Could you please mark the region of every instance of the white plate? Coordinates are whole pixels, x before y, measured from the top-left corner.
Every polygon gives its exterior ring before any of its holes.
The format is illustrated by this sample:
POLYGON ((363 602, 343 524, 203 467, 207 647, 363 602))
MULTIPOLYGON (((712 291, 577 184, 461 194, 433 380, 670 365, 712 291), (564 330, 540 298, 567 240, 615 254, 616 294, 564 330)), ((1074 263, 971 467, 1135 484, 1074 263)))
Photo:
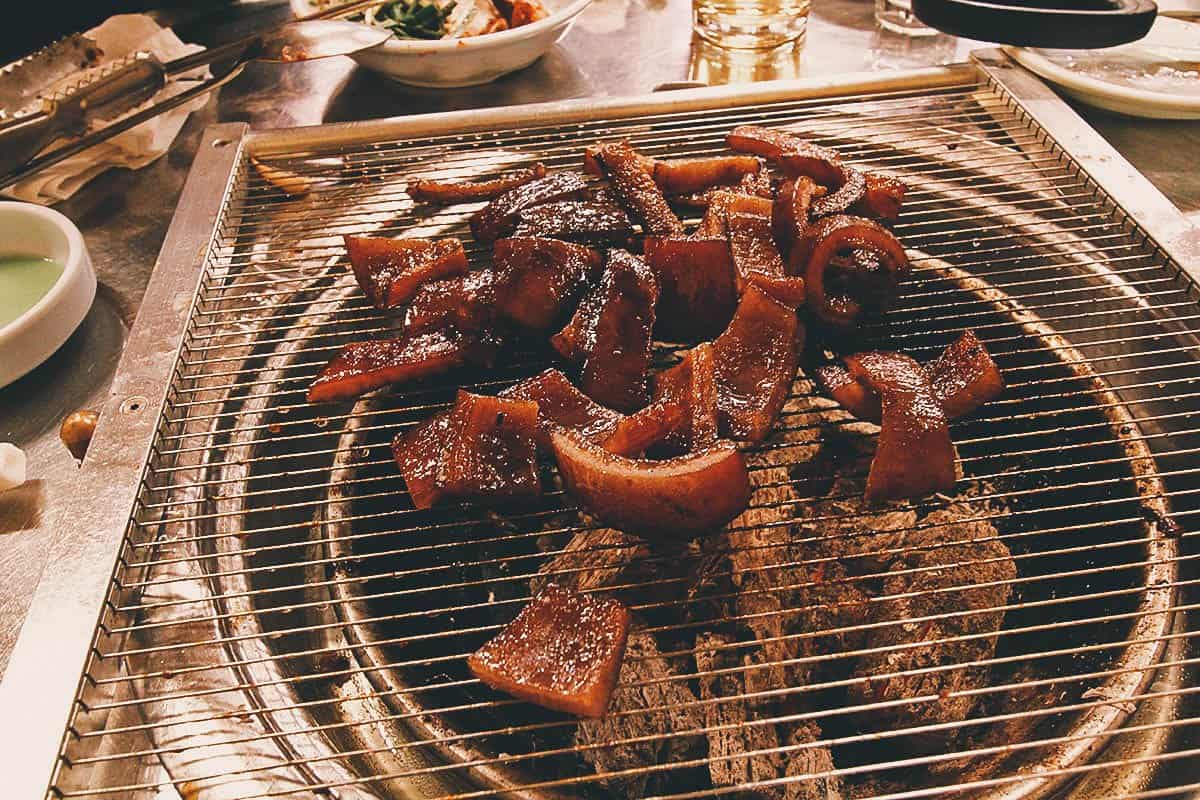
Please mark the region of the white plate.
MULTIPOLYGON (((592 0, 542 0, 551 14, 544 19, 513 29, 461 39, 419 40, 392 38, 382 44, 350 56, 361 65, 404 84, 433 88, 453 88, 484 84, 530 65, 547 51, 565 34, 579 14, 590 4, 592 0)), ((290 0, 296 16, 312 13, 318 7, 310 0, 290 0)))
POLYGON ((1093 50, 1064 50, 1033 48, 1005 48, 1014 59, 1043 78, 1057 85, 1067 94, 1089 105, 1133 116, 1172 119, 1200 119, 1200 23, 1183 21, 1159 15, 1148 35, 1140 41, 1116 47, 1093 50))
POLYGON ((0 329, 0 387, 8 385, 41 364, 59 348, 83 321, 94 300, 97 284, 92 264, 81 233, 69 219, 57 211, 25 202, 0 202, 0 256, 30 256, 50 259, 64 265, 64 271, 47 293, 27 311, 0 329))

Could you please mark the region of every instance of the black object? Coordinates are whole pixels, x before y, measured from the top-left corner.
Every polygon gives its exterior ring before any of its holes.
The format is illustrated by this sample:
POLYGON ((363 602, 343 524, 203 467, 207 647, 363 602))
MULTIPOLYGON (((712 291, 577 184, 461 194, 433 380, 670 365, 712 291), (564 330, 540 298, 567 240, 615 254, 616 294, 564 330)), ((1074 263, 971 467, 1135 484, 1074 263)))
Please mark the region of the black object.
POLYGON ((1072 49, 1089 49, 1113 46, 1138 40, 1148 33, 1156 17, 1157 7, 1151 0, 1059 0, 1053 7, 1037 0, 1008 0, 1004 2, 985 2, 981 0, 912 0, 912 12, 927 25, 957 36, 1010 45, 1072 49))

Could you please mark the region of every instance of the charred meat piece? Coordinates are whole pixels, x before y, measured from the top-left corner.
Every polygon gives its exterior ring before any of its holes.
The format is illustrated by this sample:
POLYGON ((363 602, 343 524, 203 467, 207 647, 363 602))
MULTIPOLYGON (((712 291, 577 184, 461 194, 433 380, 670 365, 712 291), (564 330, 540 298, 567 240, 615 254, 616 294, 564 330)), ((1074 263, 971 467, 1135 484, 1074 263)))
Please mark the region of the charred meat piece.
POLYGON ((870 502, 917 497, 934 492, 951 492, 956 482, 954 446, 950 438, 946 416, 937 400, 926 373, 915 360, 898 353, 870 352, 847 357, 846 362, 852 376, 868 385, 881 399, 881 430, 865 488, 865 497, 870 502))
POLYGON ((722 433, 735 439, 758 442, 768 435, 786 400, 798 367, 802 331, 794 309, 786 306, 751 284, 743 294, 737 310, 727 329, 712 344, 718 392, 718 404, 722 433))
POLYGON ((655 375, 653 394, 655 402, 672 402, 681 406, 684 412, 682 423, 665 440, 666 450, 671 453, 693 452, 712 446, 718 438, 717 389, 712 344, 705 342, 686 353, 680 363, 655 375))
POLYGON ((409 302, 422 284, 442 278, 467 273, 469 266, 461 241, 454 239, 429 240, 421 239, 398 239, 352 236, 346 235, 344 239, 355 277, 374 306, 384 309, 409 302))
POLYGON ((600 258, 596 252, 580 245, 553 239, 516 237, 497 241, 494 248, 495 294, 497 313, 525 328, 533 330, 547 330, 562 319, 569 307, 599 272, 600 258))
POLYGON ((984 345, 971 330, 967 330, 932 362, 925 367, 937 398, 948 418, 955 419, 971 413, 1000 394, 1005 386, 1002 375, 984 345))
MULTIPOLYGON (((751 153, 775 161, 783 154, 796 151, 807 143, 795 134, 781 130, 749 125, 736 126, 726 137, 726 143, 729 148, 738 152, 751 153)), ((830 158, 837 158, 836 154, 829 150, 830 158)))
POLYGON ((644 234, 660 236, 681 236, 684 232, 683 225, 671 209, 661 190, 645 167, 642 159, 627 142, 600 145, 598 156, 605 171, 609 176, 622 204, 634 219, 642 225, 644 234))
POLYGON ((683 194, 700 192, 719 186, 738 184, 745 177, 758 174, 763 167, 759 159, 749 156, 713 156, 695 158, 654 161, 652 169, 652 177, 661 190, 668 194, 683 194))
POLYGON ((491 330, 494 318, 494 272, 488 268, 459 276, 422 285, 413 298, 406 312, 403 328, 406 335, 413 336, 435 330, 450 330, 463 334, 472 334, 491 330))
POLYGON ((536 463, 535 439, 539 406, 535 402, 507 398, 483 396, 460 390, 447 423, 450 434, 442 452, 437 481, 447 497, 475 500, 495 500, 540 494, 541 486, 536 463))
POLYGON ((668 238, 646 237, 644 244, 645 260, 659 282, 660 294, 656 317, 659 337, 689 340, 714 336, 724 329, 733 315, 737 302, 737 294, 734 267, 728 242, 724 236, 717 238, 668 238))
POLYGON ((872 604, 872 623, 891 623, 872 628, 872 647, 888 649, 860 657, 853 674, 862 680, 849 688, 849 699, 857 704, 910 700, 915 701, 871 710, 870 717, 878 726, 894 729, 964 720, 977 702, 977 695, 961 693, 987 684, 988 666, 957 666, 987 660, 994 655, 997 637, 1017 572, 1009 552, 988 523, 975 521, 964 531, 959 520, 977 515, 961 504, 927 516, 924 538, 940 537, 943 542, 928 549, 910 550, 884 581, 882 601, 872 604))
MULTIPOLYGON (((804 176, 793 179, 789 179, 781 185, 772 207, 771 220, 772 234, 781 255, 788 260, 794 246, 802 239, 809 222, 812 204, 825 190, 810 179, 804 176)), ((793 265, 789 263, 788 273, 793 274, 803 274, 803 265, 793 265)))
POLYGON ((535 401, 538 405, 538 420, 537 439, 538 447, 548 451, 550 447, 550 433, 560 427, 572 430, 589 442, 600 443, 609 438, 625 416, 595 402, 578 390, 563 373, 555 369, 548 369, 535 377, 527 379, 501 392, 501 397, 535 401))
POLYGON ((850 213, 874 219, 890 222, 898 219, 907 187, 903 182, 894 177, 878 173, 865 173, 865 195, 850 207, 850 213))
POLYGON ((534 440, 537 422, 537 404, 529 401, 476 395, 460 390, 454 407, 398 435, 392 445, 393 455, 408 487, 414 506, 428 508, 443 499, 492 501, 539 494, 541 487, 536 465, 534 440))
MULTIPOLYGON (((983 345, 972 331, 967 330, 937 358, 923 367, 932 385, 934 394, 947 418, 953 420, 971 413, 1003 392, 1004 382, 998 368, 983 345)), ((816 375, 824 391, 858 419, 879 423, 881 411, 879 397, 867 384, 854 378, 846 368, 838 363, 816 368, 816 375)))
POLYGON ((564 201, 536 206, 522 211, 519 216, 520 220, 515 236, 523 236, 561 239, 591 244, 606 244, 618 246, 626 244, 633 234, 632 224, 626 212, 618 206, 607 203, 592 201, 564 201))
POLYGON ((682 425, 685 416, 684 407, 678 402, 657 402, 619 421, 611 435, 602 442, 602 447, 609 452, 619 456, 634 457, 640 456, 649 448, 663 441, 682 425))
POLYGON ((630 619, 628 610, 617 600, 581 594, 550 584, 544 589, 495 637, 468 658, 468 667, 475 676, 492 688, 546 708, 590 718, 598 718, 604 714, 617 681, 625 651, 630 619))
POLYGON ((482 243, 490 243, 503 236, 510 234, 516 226, 521 211, 544 203, 567 199, 581 194, 587 187, 587 182, 581 175, 571 172, 560 172, 543 177, 509 190, 497 197, 471 217, 470 226, 475 239, 482 243))
MULTIPOLYGON (((703 714, 687 681, 661 653, 651 634, 635 629, 630 633, 617 687, 613 693, 607 714, 599 720, 583 720, 578 724, 575 743, 588 748, 579 755, 600 774, 668 764, 701 756, 703 752, 703 738, 699 733, 688 736, 670 736, 674 733, 702 730, 703 714)), ((655 780, 654 774, 644 773, 611 778, 604 782, 620 797, 633 798, 646 796, 648 785, 655 780)))
POLYGON ((662 461, 639 460, 614 455, 569 433, 555 431, 550 439, 566 490, 590 512, 614 527, 647 538, 686 539, 704 532, 716 530, 739 514, 745 507, 749 494, 749 479, 742 455, 732 443, 719 441, 709 449, 662 461))
POLYGON ((446 205, 450 204, 472 202, 492 199, 506 192, 537 179, 545 177, 546 171, 545 165, 538 161, 530 168, 521 170, 492 179, 480 181, 446 181, 431 179, 416 178, 408 180, 407 191, 413 200, 446 205))
POLYGON ((586 294, 568 325, 551 339, 552 345, 567 360, 581 363, 580 384, 585 394, 606 406, 626 413, 645 406, 648 395, 648 373, 652 352, 652 334, 658 297, 658 284, 653 274, 642 259, 625 251, 611 249, 604 274, 599 283, 586 294))
POLYGON ((741 193, 774 200, 775 194, 775 188, 769 174, 764 170, 751 174, 745 175, 737 184, 737 191, 741 193))
POLYGON ((323 368, 307 391, 309 403, 352 399, 367 392, 389 385, 407 382, 442 373, 462 365, 472 358, 474 343, 468 338, 455 336, 439 330, 412 336, 403 336, 396 339, 356 342, 344 346, 330 363, 323 368))
POLYGON ((900 280, 909 272, 909 261, 900 242, 886 229, 871 220, 843 215, 835 215, 821 220, 807 228, 798 247, 794 248, 792 264, 803 264, 806 281, 808 306, 817 317, 832 325, 845 327, 854 324, 865 309, 878 310, 887 308, 897 295, 900 280), (856 250, 874 254, 875 259, 855 259, 856 250))

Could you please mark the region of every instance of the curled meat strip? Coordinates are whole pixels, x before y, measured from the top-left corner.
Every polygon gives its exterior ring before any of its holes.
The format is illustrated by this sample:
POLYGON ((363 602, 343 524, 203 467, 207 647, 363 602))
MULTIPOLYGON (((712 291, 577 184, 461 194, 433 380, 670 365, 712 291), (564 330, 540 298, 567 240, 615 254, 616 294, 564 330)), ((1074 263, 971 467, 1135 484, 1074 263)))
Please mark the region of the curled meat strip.
POLYGON ((909 270, 910 265, 903 247, 893 234, 874 221, 846 215, 836 215, 823 219, 808 227, 793 255, 792 265, 804 265, 807 305, 817 317, 834 326, 847 327, 856 322, 865 309, 878 310, 887 308, 896 296, 900 281, 909 270))

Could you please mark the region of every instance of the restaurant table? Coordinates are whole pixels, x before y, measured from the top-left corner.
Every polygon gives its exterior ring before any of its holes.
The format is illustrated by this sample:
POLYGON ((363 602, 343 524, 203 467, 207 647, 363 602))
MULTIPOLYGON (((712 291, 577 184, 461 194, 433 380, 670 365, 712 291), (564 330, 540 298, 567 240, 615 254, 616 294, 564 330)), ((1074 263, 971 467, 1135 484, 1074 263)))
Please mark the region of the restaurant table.
MULTIPOLYGON (((55 519, 88 501, 89 487, 77 480, 77 464, 58 439, 58 425, 71 410, 102 406, 127 334, 134 320, 203 129, 216 122, 242 121, 261 129, 543 101, 641 93, 674 83, 692 81, 715 84, 913 67, 962 61, 981 44, 942 35, 914 39, 876 29, 870 0, 814 0, 804 46, 765 53, 724 51, 692 39, 688 0, 595 0, 566 37, 533 66, 486 86, 449 90, 407 88, 360 68, 347 57, 284 65, 254 64, 194 114, 167 154, 141 171, 112 170, 57 207, 82 229, 101 283, 95 304, 82 326, 46 364, 0 392, 0 441, 12 441, 28 453, 29 481, 25 486, 0 496, 0 671, 6 665, 48 552, 55 542, 55 519)), ((1200 170, 1195 169, 1195 154, 1200 152, 1200 123, 1133 119, 1081 107, 1077 111, 1191 219, 1200 225, 1200 170)), ((286 1, 195 4, 154 13, 160 23, 173 26, 183 39, 212 45, 290 16, 286 1)))

